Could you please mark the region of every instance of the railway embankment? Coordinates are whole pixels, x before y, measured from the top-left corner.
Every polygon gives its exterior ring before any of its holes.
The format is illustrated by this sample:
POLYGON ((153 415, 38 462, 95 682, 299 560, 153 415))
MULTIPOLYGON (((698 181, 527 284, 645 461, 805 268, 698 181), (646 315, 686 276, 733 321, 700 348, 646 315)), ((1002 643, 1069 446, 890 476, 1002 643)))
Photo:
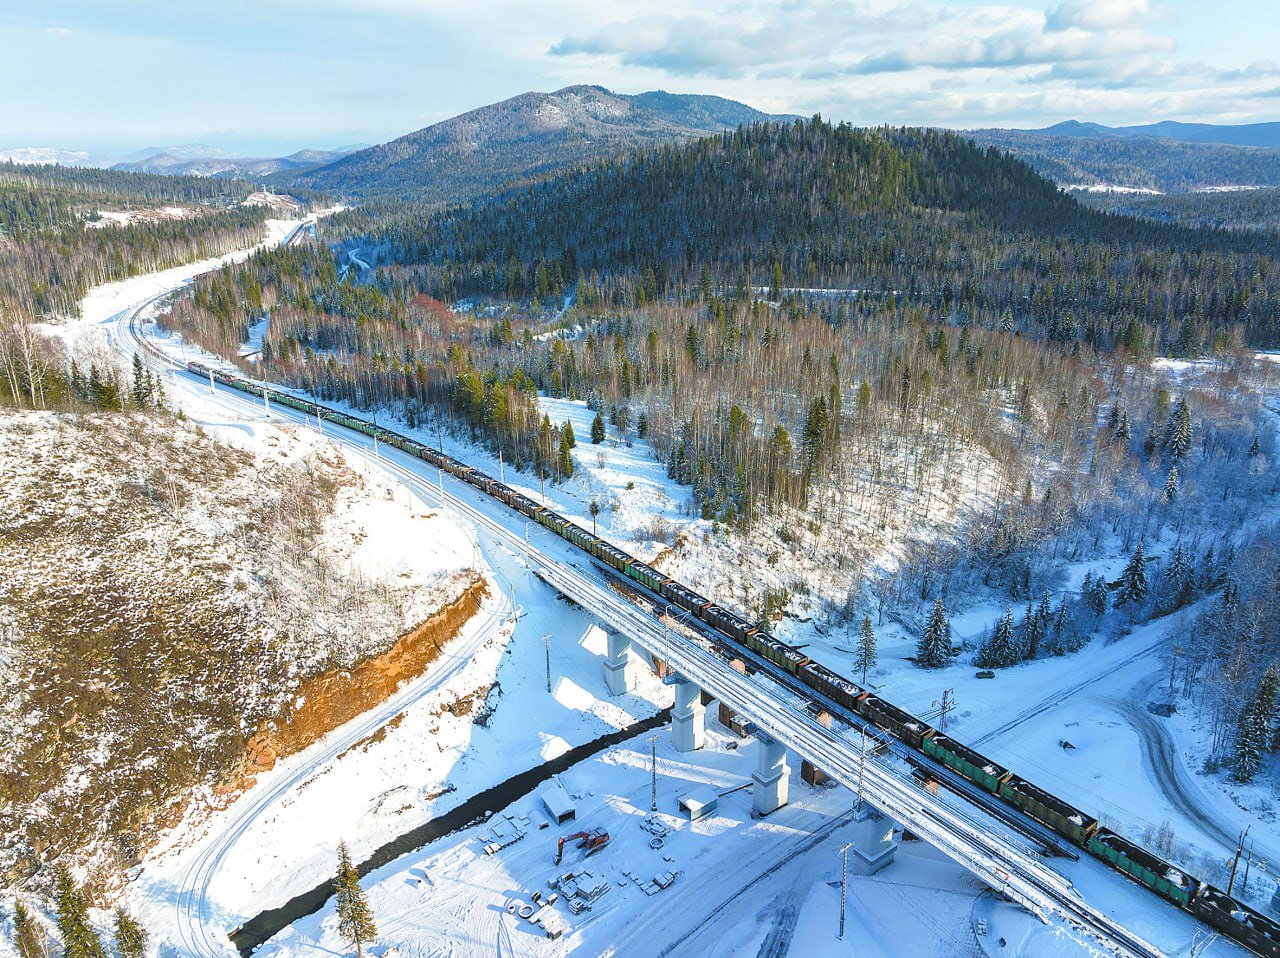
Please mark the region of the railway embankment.
POLYGON ((453 638, 476 612, 489 591, 484 580, 476 575, 458 596, 404 634, 385 652, 363 660, 351 668, 334 669, 318 674, 302 684, 293 703, 276 718, 264 724, 247 742, 242 774, 222 788, 221 792, 239 791, 252 785, 256 775, 271 769, 281 759, 297 753, 391 696, 403 683, 421 674, 437 659, 447 642, 453 638))

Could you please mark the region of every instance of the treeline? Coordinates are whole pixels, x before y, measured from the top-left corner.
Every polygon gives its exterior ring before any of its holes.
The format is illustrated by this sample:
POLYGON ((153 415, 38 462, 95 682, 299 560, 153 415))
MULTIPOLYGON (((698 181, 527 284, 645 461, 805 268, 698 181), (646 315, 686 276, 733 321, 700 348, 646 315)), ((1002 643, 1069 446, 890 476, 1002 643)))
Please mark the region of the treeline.
POLYGON ((572 460, 562 451, 568 435, 537 412, 535 379, 516 361, 521 346, 510 323, 492 323, 463 316, 397 282, 358 284, 353 277, 341 280, 331 252, 306 244, 260 252, 243 264, 202 277, 160 322, 209 350, 234 362, 251 325, 269 316, 260 359, 262 373, 273 380, 307 389, 325 401, 346 403, 362 410, 395 407, 414 427, 429 415, 439 415, 501 454, 516 468, 526 468, 553 480, 572 472, 572 460))
MULTIPOLYGON (((0 356, 0 403, 38 408, 69 408, 85 404, 108 409, 122 405, 106 393, 72 381, 69 368, 57 348, 33 329, 32 324, 73 314, 92 286, 229 252, 259 241, 269 211, 263 207, 209 206, 207 211, 181 219, 146 220, 94 229, 86 227, 83 217, 99 209, 136 209, 180 202, 207 201, 226 192, 216 190, 206 181, 99 170, 76 170, 54 167, 18 167, 0 164, 0 356)), ((130 384, 122 383, 116 392, 127 398, 130 384)), ((102 378, 115 374, 102 369, 102 378)))
POLYGON ((1280 188, 1266 188, 1166 194, 1082 193, 1079 198, 1082 203, 1109 212, 1198 227, 1245 229, 1269 232, 1273 243, 1280 243, 1280 188))
POLYGON ((986 129, 967 132, 976 142, 1012 152, 1055 181, 1065 184, 1101 184, 1179 192, 1205 187, 1236 184, 1280 186, 1280 151, 1223 144, 1188 142, 1148 136, 1072 136, 1021 130, 986 129))
POLYGON ((110 169, 80 168, 55 165, 0 162, 0 184, 15 184, 30 189, 44 189, 64 195, 130 197, 138 201, 163 202, 217 203, 230 205, 247 197, 256 188, 249 183, 194 176, 167 176, 110 169))
POLYGON ((953 314, 977 309, 1007 314, 1013 327, 1041 331, 1052 322, 1067 336, 1103 350, 1122 344, 1132 352, 1194 352, 1242 338, 1252 343, 1280 342, 1280 262, 1268 237, 1176 227, 1103 214, 1079 205, 1021 161, 943 131, 861 130, 816 121, 758 125, 683 145, 659 147, 569 172, 547 183, 440 214, 387 221, 370 237, 402 265, 417 267, 421 288, 442 299, 476 295, 554 299, 575 292, 579 302, 627 307, 674 297, 690 300, 706 285, 723 294, 754 287, 856 289, 897 294, 953 314))

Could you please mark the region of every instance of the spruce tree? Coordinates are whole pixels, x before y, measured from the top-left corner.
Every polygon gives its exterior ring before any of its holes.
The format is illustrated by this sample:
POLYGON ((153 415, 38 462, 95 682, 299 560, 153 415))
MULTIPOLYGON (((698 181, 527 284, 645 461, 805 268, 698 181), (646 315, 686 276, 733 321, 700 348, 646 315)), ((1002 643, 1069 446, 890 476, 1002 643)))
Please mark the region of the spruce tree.
POLYGON ((866 677, 869 669, 874 668, 878 661, 876 640, 870 616, 866 615, 861 625, 857 649, 855 653, 854 666, 861 674, 862 685, 866 685, 866 677))
POLYGON ((591 425, 591 440, 593 444, 600 444, 605 439, 605 425, 602 417, 598 411, 591 425))
POLYGON ((146 408, 149 389, 149 375, 143 366, 140 354, 135 353, 133 359, 132 376, 133 374, 132 397, 134 405, 139 408, 146 408))
POLYGON ((1175 463, 1186 455, 1190 448, 1192 440, 1192 427, 1190 413, 1185 397, 1178 400, 1167 426, 1164 443, 1165 450, 1175 463))
POLYGON ((37 918, 29 910, 20 899, 15 901, 13 919, 13 934, 15 947, 19 958, 48 958, 47 937, 37 918))
POLYGON ((1262 753, 1268 745, 1266 728, 1262 724, 1257 711, 1251 704, 1241 711, 1238 719, 1232 757, 1232 778, 1239 783, 1249 783, 1261 767, 1262 753))
POLYGON ((1178 497, 1180 485, 1179 473, 1176 464, 1170 470, 1164 489, 1162 497, 1163 502, 1167 504, 1173 503, 1178 497))
POLYGON ((1019 650, 1014 634, 1013 614, 1011 608, 1007 608, 1004 614, 995 626, 991 635, 980 649, 975 659, 975 664, 983 668, 1001 668, 1011 666, 1019 660, 1019 650))
POLYGON ((1147 600, 1149 588, 1145 568, 1145 556, 1141 541, 1137 546, 1121 577, 1114 604, 1118 608, 1128 604, 1140 605, 1147 600))
POLYGON ((63 946, 63 958, 106 958, 105 949, 89 921, 86 903, 80 891, 75 885, 65 867, 60 867, 55 876, 55 897, 58 930, 63 946))
POLYGON ((358 958, 363 958, 363 946, 374 941, 377 933, 375 921, 364 891, 359 884, 359 876, 349 854, 346 844, 342 842, 339 847, 339 862, 337 875, 334 883, 339 936, 345 944, 356 948, 358 958))
POLYGON ((114 930, 115 948, 118 958, 144 958, 147 949, 148 935, 146 929, 123 908, 117 908, 115 915, 115 925, 114 930))
POLYGON ((917 664, 924 668, 937 668, 947 665, 952 655, 950 640, 950 626, 947 619, 943 600, 940 595, 937 599, 918 642, 916 653, 917 664))
POLYGON ((1094 576, 1088 573, 1082 585, 1082 592, 1086 605, 1095 617, 1101 617, 1110 606, 1110 597, 1105 580, 1102 575, 1094 576))
POLYGON ((571 422, 566 419, 562 433, 562 440, 570 449, 576 447, 576 437, 571 422))
POLYGON ((1261 454, 1260 440, 1258 436, 1255 434, 1247 454, 1247 458, 1251 460, 1258 458, 1261 454))

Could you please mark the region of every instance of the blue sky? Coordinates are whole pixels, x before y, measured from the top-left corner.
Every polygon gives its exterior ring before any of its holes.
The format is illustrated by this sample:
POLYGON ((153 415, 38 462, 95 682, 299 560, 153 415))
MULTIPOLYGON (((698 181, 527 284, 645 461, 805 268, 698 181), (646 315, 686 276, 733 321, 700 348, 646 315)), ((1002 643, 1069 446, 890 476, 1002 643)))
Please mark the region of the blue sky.
POLYGON ((769 111, 813 114, 859 123, 1039 126, 1073 117, 1112 123, 1136 123, 1168 118, 1217 122, 1280 120, 1280 4, 1272 0, 1003 0, 778 0, 640 0, 636 2, 451 0, 1 0, 0 19, 0 147, 45 146, 122 153, 150 145, 201 142, 258 155, 387 139, 474 107, 528 90, 551 90, 573 83, 598 83, 623 92, 657 89, 727 95, 769 111))

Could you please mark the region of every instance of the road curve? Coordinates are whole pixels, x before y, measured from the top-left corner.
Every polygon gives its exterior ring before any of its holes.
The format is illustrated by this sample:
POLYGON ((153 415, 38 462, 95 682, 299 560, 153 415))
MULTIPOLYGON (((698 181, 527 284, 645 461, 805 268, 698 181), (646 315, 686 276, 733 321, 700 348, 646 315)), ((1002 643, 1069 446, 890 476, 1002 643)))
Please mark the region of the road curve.
MULTIPOLYGON (((462 636, 447 646, 444 653, 428 670, 388 699, 301 754, 286 774, 270 779, 267 787, 252 790, 211 820, 211 832, 201 840, 200 849, 183 868, 173 894, 174 922, 184 954, 211 958, 236 954, 227 935, 230 929, 220 926, 210 896, 211 885, 237 844, 272 807, 294 787, 419 700, 443 688, 469 665, 479 650, 511 619, 510 590, 500 585, 465 627, 462 636)), ((148 343, 136 328, 142 311, 180 288, 175 286, 117 314, 113 347, 126 354, 140 353, 154 366, 170 366, 174 363, 148 343)), ((283 241, 290 244, 306 230, 304 223, 283 241)), ((327 438, 359 450, 358 444, 330 434, 327 438)), ((387 470, 392 479, 401 478, 387 470)))

